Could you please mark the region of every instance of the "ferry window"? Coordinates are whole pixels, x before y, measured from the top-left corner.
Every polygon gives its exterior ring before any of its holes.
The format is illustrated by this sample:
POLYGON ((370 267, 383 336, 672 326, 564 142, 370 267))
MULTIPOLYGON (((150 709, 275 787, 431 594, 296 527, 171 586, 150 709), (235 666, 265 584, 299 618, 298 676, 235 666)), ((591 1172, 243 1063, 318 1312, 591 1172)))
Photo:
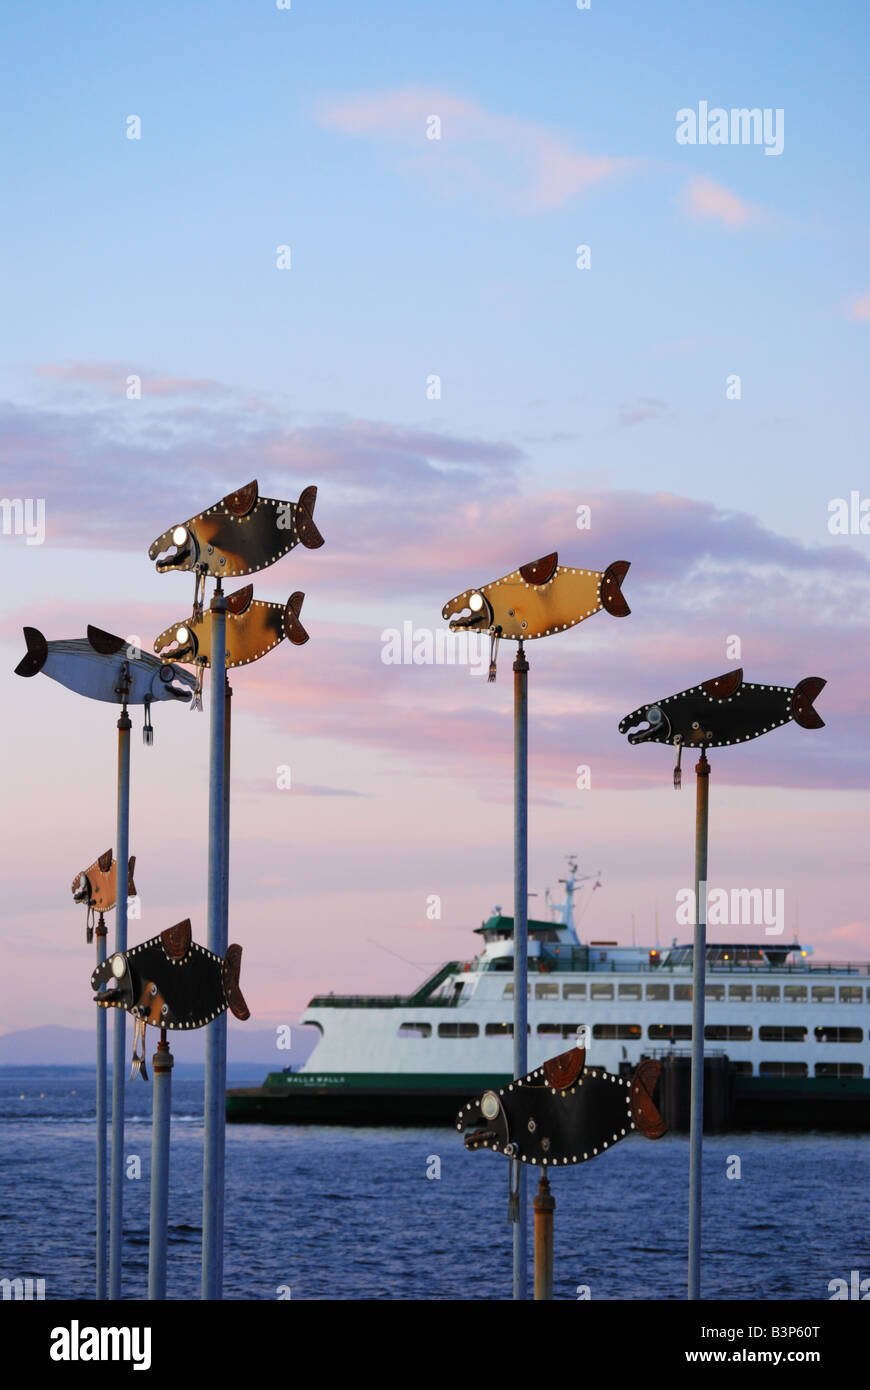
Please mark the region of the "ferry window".
POLYGON ((820 1003, 834 1002, 835 996, 834 985, 818 985, 812 987, 812 998, 813 1002, 820 1003))
POLYGON ((513 1036, 513 1023, 487 1023, 485 1026, 485 1036, 513 1036))
POLYGON ((733 1074, 752 1076, 752 1063, 749 1061, 732 1061, 731 1065, 733 1074))
MULTIPOLYGON (((503 993, 503 999, 512 999, 514 996, 514 989, 513 982, 505 985, 503 993)), ((527 984, 527 997, 531 997, 531 986, 527 984)))
POLYGON ((635 1040, 642 1037, 642 1030, 639 1024, 610 1023, 608 1024, 595 1024, 592 1031, 594 1039, 605 1040, 619 1039, 624 1040, 635 1040))
POLYGON ((802 1043, 806 1041, 807 1027, 782 1025, 766 1025, 759 1028, 759 1041, 792 1042, 802 1043))
POLYGON ((713 1041, 751 1041, 753 1034, 752 1026, 736 1025, 712 1024, 706 1025, 704 1031, 705 1039, 713 1041))
POLYGON ((647 1000, 662 1001, 670 1000, 670 986, 667 984, 646 984, 646 996, 647 1000))
POLYGON ((641 987, 639 983, 620 983, 618 986, 618 995, 619 999, 641 1000, 641 987))
POLYGON ((815 1040, 820 1043, 859 1043, 863 1041, 863 1029, 854 1027, 841 1027, 820 1025, 814 1029, 815 1040))
POLYGON ((586 999, 586 983, 582 984, 564 984, 563 989, 562 996, 565 1001, 569 1000, 586 999))
POLYGON ((859 1078, 863 1076, 863 1065, 859 1063, 835 1062, 822 1062, 815 1064, 814 1071, 816 1077, 848 1077, 859 1078))
POLYGON ((705 984, 705 996, 706 1000, 721 1001, 725 1000, 725 988, 724 984, 705 984))
POLYGON ((423 1022, 408 1022, 400 1024, 396 1034, 400 1038, 427 1038, 431 1036, 432 1030, 432 1024, 423 1022))
POLYGON ((807 990, 806 986, 798 985, 786 985, 784 988, 784 998, 785 1002, 806 1002, 807 998, 807 990))
POLYGON ((672 1037, 674 1041, 687 1041, 692 1039, 692 1026, 688 1024, 662 1024, 649 1025, 648 1032, 649 1040, 670 1041, 672 1037))
POLYGON ((466 1023, 439 1023, 438 1028, 438 1036, 444 1038, 462 1038, 477 1037, 479 1033, 479 1026, 475 1023, 466 1023))
POLYGON ((561 1036, 561 1025, 557 1023, 540 1023, 537 1028, 538 1035, 544 1035, 561 1036))
POLYGON ((787 1076, 804 1077, 808 1076, 808 1064, 804 1062, 761 1062, 759 1068, 759 1076, 787 1076))
POLYGON ((591 983, 591 998, 595 999, 612 1000, 614 996, 612 983, 591 983))
POLYGON ((780 1002, 780 986, 759 984, 757 987, 756 998, 759 1002, 780 1002))
POLYGON ((561 1026, 562 1039, 572 1040, 576 1046, 583 1046, 578 1036, 580 1030, 585 1028, 586 1025, 569 1023, 561 1026))
POLYGON ((729 987, 729 1002, 751 1002, 753 995, 752 988, 752 984, 731 984, 729 987))
POLYGON ((675 984, 674 989, 674 997, 675 1001, 688 1000, 692 1000, 693 996, 693 986, 690 984, 675 984))
POLYGON ((556 982, 547 982, 545 983, 535 983, 535 999, 558 999, 559 990, 556 982))
POLYGON ((840 1003, 862 1003, 862 988, 859 986, 841 986, 839 992, 840 1003))

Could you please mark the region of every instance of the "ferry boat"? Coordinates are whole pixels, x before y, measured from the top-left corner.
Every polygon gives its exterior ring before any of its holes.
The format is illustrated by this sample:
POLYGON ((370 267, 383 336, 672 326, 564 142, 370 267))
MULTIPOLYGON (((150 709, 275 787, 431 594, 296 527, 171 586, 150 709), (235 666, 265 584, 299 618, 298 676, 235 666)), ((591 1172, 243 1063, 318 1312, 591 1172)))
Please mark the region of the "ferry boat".
MULTIPOLYGON (((270 1073, 262 1087, 228 1091, 228 1121, 415 1124, 452 1120, 459 1106, 481 1090, 506 1085, 512 1078, 513 920, 497 907, 476 931, 480 946, 471 960, 446 962, 409 995, 326 995, 313 998, 299 1021, 322 1035, 303 1067, 270 1073)), ((718 1057, 728 1085, 725 1125, 870 1128, 870 976, 867 963, 817 962, 810 947, 766 938, 760 941, 707 945, 705 999, 705 1067, 718 1057)), ((615 1074, 629 1074, 645 1056, 666 1059, 665 1071, 688 1073, 692 1028, 692 943, 650 948, 579 938, 573 917, 578 881, 588 889, 589 875, 578 880, 577 861, 571 858, 562 904, 546 903, 547 918, 528 921, 528 1064, 530 1070, 585 1038, 588 1061, 615 1074)))

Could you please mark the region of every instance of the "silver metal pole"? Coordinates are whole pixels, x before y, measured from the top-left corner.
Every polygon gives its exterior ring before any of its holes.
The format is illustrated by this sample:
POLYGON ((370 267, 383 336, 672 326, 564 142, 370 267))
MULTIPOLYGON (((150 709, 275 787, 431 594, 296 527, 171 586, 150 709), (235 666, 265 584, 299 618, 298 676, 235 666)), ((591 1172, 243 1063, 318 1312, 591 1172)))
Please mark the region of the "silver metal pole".
MULTIPOLYGON (((223 957, 227 950, 226 882, 224 863, 226 842, 224 826, 225 813, 226 669, 226 598, 219 585, 211 603, 212 625, 210 732, 208 920, 208 949, 223 957)), ((201 1297, 208 1300, 222 1298, 222 1271, 226 1079, 226 1014, 222 1015, 206 1028, 206 1050, 203 1183, 203 1231, 201 1297)))
MULTIPOLYGON (((107 1293, 108 1213, 108 1154, 107 1131, 108 1112, 107 1097, 107 1009, 97 1007, 96 1013, 96 1301, 105 1301, 107 1293)), ((101 912, 95 930, 97 967, 105 961, 107 929, 101 912)))
POLYGON ((153 1072, 152 1148, 150 1202, 148 1288, 148 1300, 164 1300, 166 1296, 167 1234, 171 1112, 171 1078, 173 1059, 166 1037, 166 1030, 161 1028, 161 1036, 152 1059, 153 1072))
MULTIPOLYGON (((528 1072, 527 1049, 528 928, 527 923, 528 893, 527 885, 528 763, 528 720, 527 679, 529 667, 521 641, 514 665, 514 778, 515 800, 514 841, 514 1012, 513 1045, 515 1079, 528 1072)), ((517 1195, 513 1233, 513 1299, 527 1299, 527 1194, 524 1169, 520 1159, 511 1159, 513 1192, 517 1195)))
POLYGON ((695 899, 696 908, 693 954, 693 982, 689 1210, 688 1300, 700 1300, 701 1244, 701 1210, 704 1080, 705 961, 706 953, 708 806, 708 799, 710 767, 704 749, 696 766, 695 899))
MULTIPOLYGON (((124 1114, 126 1047, 125 1010, 114 1009, 112 1093, 112 1120, 109 1255, 109 1299, 121 1299, 123 1224, 124 1140, 124 1114)), ((129 856, 130 738, 131 722, 124 704, 118 724, 117 859, 118 887, 115 914, 115 951, 125 951, 127 947, 127 875, 129 856)))

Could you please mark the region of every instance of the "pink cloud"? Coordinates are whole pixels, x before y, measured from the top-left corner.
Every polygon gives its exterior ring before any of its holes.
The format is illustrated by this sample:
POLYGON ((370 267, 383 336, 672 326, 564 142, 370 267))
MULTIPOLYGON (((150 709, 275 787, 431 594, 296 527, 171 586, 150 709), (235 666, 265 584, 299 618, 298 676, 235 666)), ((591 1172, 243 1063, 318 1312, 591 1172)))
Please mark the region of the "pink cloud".
POLYGON ((683 191, 682 201, 685 210, 693 219, 711 219, 731 227, 741 227, 760 221, 764 215, 761 209, 743 200, 726 188, 703 176, 696 176, 689 180, 683 191))
POLYGON ((535 123, 488 111, 477 103, 443 91, 410 87, 322 103, 317 114, 322 124, 349 135, 383 139, 418 148, 418 156, 412 163, 413 170, 446 179, 457 176, 472 188, 483 189, 507 199, 517 211, 553 209, 590 188, 633 167, 633 160, 608 156, 593 156, 574 148, 564 137, 535 123), (427 123, 435 116, 441 121, 440 139, 426 139, 427 123))
POLYGON ((849 306, 849 317, 858 321, 863 321, 870 320, 870 291, 854 299, 849 306))
POLYGON ((44 363, 36 367, 37 375, 55 380, 85 385, 95 385, 108 388, 111 394, 126 396, 128 375, 139 375, 143 395, 159 397, 218 395, 228 393, 228 388, 219 382, 207 379, 156 374, 140 365, 124 365, 116 363, 96 363, 77 362, 69 364, 44 363))

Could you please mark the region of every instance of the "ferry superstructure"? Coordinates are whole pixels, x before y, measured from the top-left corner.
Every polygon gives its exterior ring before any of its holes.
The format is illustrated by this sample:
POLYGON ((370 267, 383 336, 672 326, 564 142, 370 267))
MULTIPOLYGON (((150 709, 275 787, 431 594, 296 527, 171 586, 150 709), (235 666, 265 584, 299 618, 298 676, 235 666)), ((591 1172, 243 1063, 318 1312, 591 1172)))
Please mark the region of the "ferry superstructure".
MULTIPOLYGON (((228 1093, 228 1119, 416 1122, 451 1116, 456 1104, 482 1088, 506 1084, 512 1077, 513 919, 496 908, 476 932, 481 944, 473 959, 446 962, 408 996, 328 995, 313 998, 300 1021, 319 1030, 320 1040, 301 1070, 272 1073, 262 1088, 228 1093)), ((757 942, 707 943, 704 1053, 728 1057, 739 1113, 795 1120, 802 1105, 809 1123, 836 1114, 861 1128, 870 1126, 870 976, 867 963, 817 962, 810 947, 763 935, 757 942)), ((563 904, 550 908, 547 920, 529 919, 528 1058, 530 1070, 583 1038, 589 1062, 618 1075, 634 1069, 643 1057, 677 1055, 690 1049, 692 1026, 692 944, 666 947, 621 946, 610 940, 580 941, 573 919, 578 866, 572 859, 563 904)))

